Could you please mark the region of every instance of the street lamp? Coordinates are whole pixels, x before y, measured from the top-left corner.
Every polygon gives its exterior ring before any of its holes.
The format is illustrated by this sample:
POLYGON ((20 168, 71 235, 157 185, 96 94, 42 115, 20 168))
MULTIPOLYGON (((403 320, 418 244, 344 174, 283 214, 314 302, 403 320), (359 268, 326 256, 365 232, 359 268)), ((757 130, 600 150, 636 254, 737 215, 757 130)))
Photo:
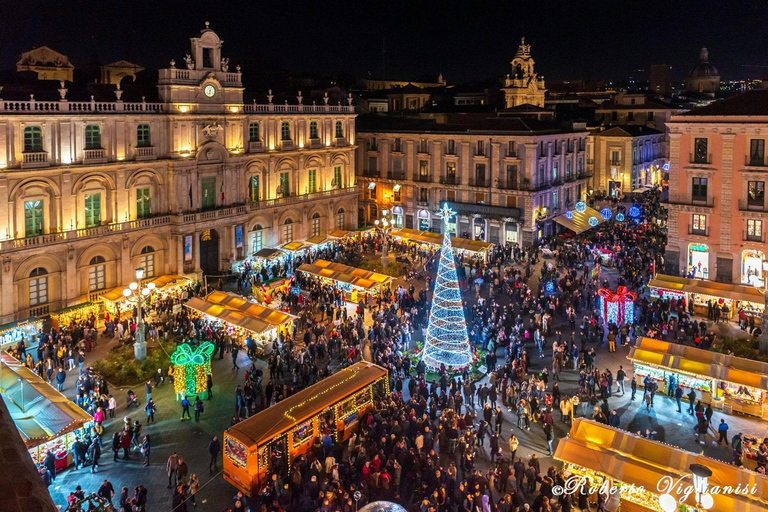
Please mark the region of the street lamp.
POLYGON ((383 238, 382 255, 382 265, 386 268, 389 258, 388 252, 389 248, 389 237, 394 227, 394 223, 390 215, 390 210, 382 210, 382 220, 378 219, 374 221, 374 226, 377 233, 381 234, 383 238))
MULTIPOLYGON (((761 353, 768 353, 768 260, 762 260, 762 283, 763 285, 761 290, 764 296, 764 310, 761 317, 761 327, 760 325, 761 333, 759 339, 759 348, 761 353)), ((760 282, 756 280, 755 283, 755 288, 761 289, 760 282)))
POLYGON ((155 286, 153 282, 148 283, 145 288, 141 288, 141 282, 145 273, 144 267, 136 269, 135 274, 137 282, 131 282, 128 287, 123 291, 123 295, 127 298, 135 296, 137 301, 138 317, 134 347, 135 360, 145 360, 147 349, 145 338, 142 305, 143 297, 148 299, 155 286))
POLYGON ((707 492, 708 488, 708 478, 712 476, 712 471, 708 468, 700 464, 690 464, 689 469, 692 473, 695 495, 696 505, 706 509, 711 508, 714 504, 712 496, 707 492))

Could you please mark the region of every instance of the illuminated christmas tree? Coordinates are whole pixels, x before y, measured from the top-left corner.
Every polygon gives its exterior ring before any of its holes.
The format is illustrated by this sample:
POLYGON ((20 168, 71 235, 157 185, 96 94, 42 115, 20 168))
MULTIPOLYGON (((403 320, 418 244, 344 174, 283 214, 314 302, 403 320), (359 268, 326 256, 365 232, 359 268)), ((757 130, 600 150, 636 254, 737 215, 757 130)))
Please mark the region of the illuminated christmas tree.
POLYGON ((445 222, 445 231, 434 289, 422 359, 428 368, 438 371, 443 364, 454 369, 461 369, 473 362, 466 323, 450 237, 447 227, 449 219, 456 214, 445 203, 443 207, 436 215, 445 222))

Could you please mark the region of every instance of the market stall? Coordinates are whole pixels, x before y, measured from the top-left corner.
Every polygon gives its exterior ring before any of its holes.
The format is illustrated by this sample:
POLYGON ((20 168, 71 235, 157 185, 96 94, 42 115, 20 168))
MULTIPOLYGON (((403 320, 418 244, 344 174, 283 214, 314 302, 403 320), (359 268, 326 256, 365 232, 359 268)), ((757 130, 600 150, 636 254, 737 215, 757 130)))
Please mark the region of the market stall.
POLYGON ((670 382, 683 385, 684 396, 693 388, 702 402, 729 413, 738 412, 754 416, 768 418, 768 363, 765 363, 649 338, 640 338, 635 346, 631 348, 628 358, 634 365, 634 377, 640 387, 643 383, 643 379, 648 376, 657 381, 660 393, 667 393, 670 382))
POLYGON ((58 329, 62 326, 68 326, 72 324, 87 320, 89 316, 93 315, 98 319, 102 303, 86 302, 75 305, 50 313, 51 322, 54 329, 58 329))
POLYGON ((355 236, 358 234, 354 231, 342 230, 335 230, 331 232, 327 236, 333 239, 342 240, 346 238, 355 236))
MULTIPOLYGON (((181 291, 192 283, 190 279, 184 276, 176 275, 164 275, 156 278, 146 279, 141 282, 144 287, 150 283, 154 283, 154 291, 150 300, 164 299, 169 295, 179 296, 181 291)), ((100 298, 104 305, 105 310, 112 314, 116 314, 133 308, 136 300, 136 294, 126 297, 122 294, 128 285, 115 288, 103 294, 100 298)))
POLYGON ((249 496, 256 496, 269 477, 270 469, 278 458, 290 467, 295 458, 311 450, 314 439, 327 433, 337 442, 344 442, 357 427, 366 412, 372 407, 374 396, 384 396, 389 393, 387 370, 371 363, 358 362, 297 393, 251 417, 229 428, 224 434, 224 455, 223 459, 224 479, 249 496))
POLYGON ((306 243, 310 245, 310 249, 314 252, 314 251, 326 248, 333 243, 333 239, 326 235, 317 235, 311 237, 306 240, 306 243))
POLYGON ((290 290, 292 279, 286 278, 275 278, 265 282, 255 282, 252 286, 252 294, 254 299, 261 304, 268 305, 272 303, 276 295, 281 293, 285 296, 290 290))
POLYGON ((37 335, 43 328, 43 319, 32 318, 18 322, 13 322, 0 326, 0 350, 4 350, 14 348, 23 338, 27 349, 33 348, 37 346, 37 335))
MULTIPOLYGON (((426 245, 433 249, 438 249, 442 246, 443 236, 441 233, 437 233, 407 229, 393 230, 391 234, 394 239, 418 245, 426 245)), ((473 240, 457 237, 451 237, 451 242, 453 249, 456 254, 463 254, 470 257, 477 257, 483 261, 487 261, 488 253, 494 244, 478 240, 473 240)))
POLYGON ((393 278, 386 275, 320 259, 312 263, 305 263, 298 267, 295 271, 318 279, 332 286, 338 287, 345 292, 347 302, 358 303, 360 294, 371 296, 377 296, 381 291, 383 286, 391 282, 393 278))
POLYGON ((49 449, 55 455, 57 471, 65 468, 73 462, 70 449, 78 437, 82 437, 92 420, 91 416, 8 353, 3 351, 0 355, 0 388, 17 429, 25 443, 33 460, 37 464, 41 463, 49 449))
POLYGON ((708 312, 708 302, 729 306, 728 318, 733 317, 741 308, 749 316, 754 317, 756 325, 759 325, 764 307, 764 296, 761 290, 750 286, 729 284, 706 280, 680 277, 661 274, 657 274, 649 283, 652 298, 679 299, 685 299, 686 303, 693 301, 695 313, 706 316, 708 312))
POLYGON ((270 340, 276 339, 280 333, 288 333, 292 330, 295 316, 278 310, 262 306, 249 301, 237 294, 219 291, 215 291, 204 297, 196 297, 191 299, 184 304, 185 307, 206 316, 210 319, 224 323, 241 342, 248 336, 262 346, 270 340))
POLYGON ((573 232, 576 234, 580 234, 606 221, 603 215, 595 209, 585 205, 583 202, 578 202, 573 210, 568 210, 564 213, 553 218, 556 223, 573 232))
POLYGON ((712 506, 708 509, 717 511, 736 510, 740 512, 752 512, 763 511, 768 507, 768 477, 760 474, 618 429, 590 420, 579 418, 574 420, 569 436, 561 439, 558 443, 554 457, 563 463, 567 477, 585 478, 589 484, 599 487, 606 481, 606 488, 611 494, 605 509, 611 511, 619 510, 623 512, 646 511, 660 512, 664 510, 660 503, 671 503, 671 509, 681 512, 694 512, 697 508, 694 493, 685 494, 686 487, 694 485, 690 467, 695 464, 702 465, 713 473, 708 480, 712 506), (734 492, 738 485, 755 492, 734 492), (675 485, 664 485, 670 481, 675 485))

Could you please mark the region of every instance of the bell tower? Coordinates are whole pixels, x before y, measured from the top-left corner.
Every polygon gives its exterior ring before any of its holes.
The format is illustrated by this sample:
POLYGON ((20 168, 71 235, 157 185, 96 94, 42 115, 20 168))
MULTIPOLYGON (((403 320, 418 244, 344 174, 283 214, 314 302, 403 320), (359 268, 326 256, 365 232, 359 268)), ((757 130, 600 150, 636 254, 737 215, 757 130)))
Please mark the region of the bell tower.
POLYGON ((530 104, 543 108, 546 89, 543 77, 539 77, 534 70, 535 61, 531 56, 530 45, 525 43, 525 38, 521 37, 521 42, 511 63, 511 73, 506 75, 502 80, 502 91, 504 95, 505 108, 510 108, 526 104, 530 104))
POLYGON ((234 72, 229 71, 229 59, 222 57, 222 48, 223 42, 210 27, 210 23, 206 21, 204 29, 195 37, 190 38, 190 53, 185 55, 182 65, 177 68, 175 59, 170 61, 171 68, 159 70, 158 90, 162 102, 171 104, 169 110, 183 112, 235 112, 243 110, 243 89, 239 64, 234 72))

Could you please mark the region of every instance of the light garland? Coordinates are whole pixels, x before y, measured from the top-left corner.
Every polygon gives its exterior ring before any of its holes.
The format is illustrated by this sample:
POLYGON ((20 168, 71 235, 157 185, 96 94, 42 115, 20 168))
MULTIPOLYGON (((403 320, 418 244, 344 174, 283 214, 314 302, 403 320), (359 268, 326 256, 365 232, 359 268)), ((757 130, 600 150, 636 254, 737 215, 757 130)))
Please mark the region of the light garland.
POLYGON ((574 209, 579 213, 585 213, 587 208, 587 206, 585 202, 584 201, 580 201, 575 204, 575 205, 574 209))
POLYGON ((429 369, 438 370, 442 365, 456 369, 466 368, 472 362, 472 358, 466 322, 451 243, 447 228, 448 220, 456 214, 445 203, 443 209, 437 214, 446 224, 439 265, 436 277, 424 348, 421 358, 429 369))
POLYGON ((600 313, 603 319, 609 323, 619 325, 625 323, 634 324, 634 303, 636 296, 633 292, 629 292, 625 286, 619 286, 615 293, 605 288, 600 288, 598 292, 600 303, 600 313))
POLYGON ((180 344, 171 356, 171 362, 174 366, 174 388, 176 393, 186 392, 188 394, 203 393, 207 388, 207 376, 211 374, 211 369, 210 362, 211 356, 215 350, 215 346, 210 341, 206 341, 193 350, 189 344, 186 343, 180 344))

